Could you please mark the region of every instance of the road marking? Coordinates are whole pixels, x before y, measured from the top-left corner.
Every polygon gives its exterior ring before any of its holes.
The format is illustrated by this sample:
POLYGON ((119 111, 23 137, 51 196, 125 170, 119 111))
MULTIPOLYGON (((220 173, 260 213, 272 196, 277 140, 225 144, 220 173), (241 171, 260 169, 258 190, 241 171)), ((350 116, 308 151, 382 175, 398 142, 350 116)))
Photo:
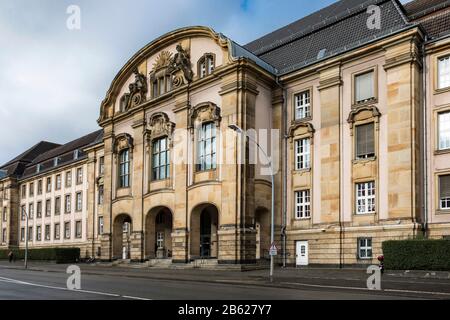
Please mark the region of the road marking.
POLYGON ((356 287, 335 286, 323 285, 306 284, 302 283, 298 283, 282 282, 282 284, 294 285, 310 287, 326 288, 337 289, 341 289, 358 290, 372 292, 388 292, 407 293, 426 294, 435 295, 439 295, 450 296, 450 293, 437 292, 417 291, 410 290, 392 289, 384 289, 380 291, 370 290, 366 288, 356 287))
POLYGON ((151 299, 141 297, 125 296, 117 294, 101 292, 96 291, 84 290, 71 290, 67 289, 69 288, 44 285, 21 281, 19 280, 2 277, 0 277, 0 282, 19 284, 23 285, 30 286, 45 288, 50 289, 67 291, 74 292, 85 293, 99 295, 114 297, 116 297, 135 300, 153 300, 151 299))

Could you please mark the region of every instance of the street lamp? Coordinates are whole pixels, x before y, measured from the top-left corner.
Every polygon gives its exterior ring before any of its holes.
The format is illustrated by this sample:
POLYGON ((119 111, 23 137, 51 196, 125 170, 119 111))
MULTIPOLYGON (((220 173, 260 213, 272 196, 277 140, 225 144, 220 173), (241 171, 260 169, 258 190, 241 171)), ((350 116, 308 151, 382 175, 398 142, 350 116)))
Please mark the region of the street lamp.
MULTIPOLYGON (((257 141, 247 134, 238 126, 234 124, 228 125, 228 127, 239 134, 244 136, 254 143, 263 154, 266 159, 269 163, 270 167, 271 179, 272 186, 271 191, 272 195, 271 202, 271 245, 275 244, 274 243, 274 225, 275 221, 274 216, 275 194, 274 173, 273 168, 272 161, 264 150, 257 141)), ((273 282, 274 261, 274 257, 270 252, 270 281, 273 282)))
POLYGON ((24 266, 26 270, 28 266, 28 237, 29 239, 28 235, 29 231, 28 227, 29 223, 29 216, 23 206, 22 208, 22 213, 25 214, 26 220, 25 240, 25 259, 24 266))

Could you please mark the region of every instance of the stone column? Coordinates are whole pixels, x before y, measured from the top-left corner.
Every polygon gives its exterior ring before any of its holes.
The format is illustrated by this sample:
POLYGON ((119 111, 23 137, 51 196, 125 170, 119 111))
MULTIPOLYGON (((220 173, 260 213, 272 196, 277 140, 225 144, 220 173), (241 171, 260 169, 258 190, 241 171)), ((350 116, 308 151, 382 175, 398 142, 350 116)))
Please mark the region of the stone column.
POLYGON ((113 221, 111 221, 112 217, 112 190, 113 168, 113 162, 114 158, 113 149, 113 127, 111 123, 107 123, 104 127, 104 159, 105 163, 104 174, 104 201, 103 206, 104 228, 104 233, 101 237, 101 260, 112 261, 112 243, 113 221))

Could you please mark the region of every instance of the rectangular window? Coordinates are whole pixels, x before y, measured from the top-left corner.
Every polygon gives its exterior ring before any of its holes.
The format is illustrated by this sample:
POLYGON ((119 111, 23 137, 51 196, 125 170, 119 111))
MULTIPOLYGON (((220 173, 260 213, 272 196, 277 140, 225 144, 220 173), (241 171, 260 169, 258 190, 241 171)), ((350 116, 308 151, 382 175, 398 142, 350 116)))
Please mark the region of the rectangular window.
POLYGON ((38 203, 37 201, 36 214, 37 218, 41 218, 42 216, 42 203, 40 200, 38 203))
POLYGON ((76 210, 77 212, 82 211, 82 194, 81 192, 77 192, 76 195, 76 210))
POLYGON ((440 204, 440 209, 443 210, 450 210, 450 175, 442 175, 444 176, 439 176, 439 184, 440 204))
POLYGON ((76 238, 82 238, 82 222, 80 221, 76 221, 75 224, 75 234, 76 238))
POLYGON ((34 183, 30 183, 29 188, 29 195, 30 197, 34 196, 34 183))
POLYGON ((363 103, 373 99, 375 97, 374 94, 374 71, 371 71, 355 76, 355 102, 358 103, 363 103))
POLYGON ((7 232, 6 228, 3 228, 2 233, 2 243, 6 243, 7 241, 7 232))
POLYGON ((129 150, 124 150, 120 153, 119 172, 119 187, 122 188, 128 188, 130 185, 130 167, 129 150))
POLYGON ((71 213, 71 195, 66 195, 65 198, 65 212, 66 214, 71 213))
POLYGON ((82 184, 83 180, 83 170, 82 168, 78 168, 77 170, 76 183, 78 184, 82 184))
POLYGON ((60 238, 60 225, 61 224, 57 223, 53 226, 55 227, 54 232, 54 238, 55 240, 59 240, 60 238))
POLYGON ((310 90, 294 95, 295 110, 295 119, 298 120, 309 118, 311 115, 310 90))
POLYGON ((60 197, 56 197, 55 200, 55 215, 60 215, 61 211, 61 199, 60 197))
POLYGON ((98 220, 98 234, 101 235, 103 234, 104 230, 104 219, 103 217, 99 217, 98 220))
POLYGON ((27 220, 26 219, 26 212, 25 205, 22 205, 21 208, 20 213, 22 222, 23 221, 27 220))
POLYGON ((99 185, 98 190, 98 204, 101 205, 103 204, 104 198, 104 185, 99 185))
POLYGON ((204 171, 209 170, 216 169, 216 127, 214 123, 210 122, 210 123, 203 124, 199 133, 198 142, 198 160, 197 167, 198 171, 204 171))
POLYGON ((46 241, 50 241, 50 225, 45 225, 45 239, 46 241))
POLYGON ((356 152, 356 159, 364 159, 373 158, 375 155, 375 150, 374 127, 374 123, 367 123, 369 124, 360 125, 356 126, 355 148, 356 152))
POLYGON ((27 238, 28 241, 32 241, 33 237, 33 227, 29 227, 28 229, 27 238))
POLYGON ((57 175, 56 176, 56 185, 55 189, 58 190, 62 189, 61 188, 61 175, 59 174, 57 175))
POLYGON ((439 59, 438 64, 438 88, 441 89, 445 88, 450 87, 450 56, 446 56, 439 59))
POLYGON ((45 215, 46 217, 50 217, 51 215, 51 201, 52 200, 48 199, 46 201, 46 211, 45 215))
POLYGON ((39 180, 37 184, 37 193, 38 195, 42 195, 43 191, 42 187, 43 185, 43 184, 42 180, 39 180))
POLYGON ((104 158, 103 156, 99 158, 99 174, 100 176, 104 175, 104 158))
POLYGON ((28 213, 29 219, 33 219, 34 217, 34 204, 32 203, 29 204, 29 209, 28 213))
POLYGON ((70 224, 70 222, 65 222, 64 225, 64 238, 66 239, 70 239, 71 235, 70 224))
POLYGON ((21 192, 22 198, 26 198, 26 185, 22 185, 22 189, 21 192))
POLYGON ((3 207, 2 217, 2 221, 5 222, 7 222, 7 207, 3 207))
POLYGON ((66 173, 65 182, 66 187, 71 187, 72 183, 72 173, 71 171, 67 171, 66 173))
POLYGON ((41 241, 42 239, 42 230, 41 226, 37 226, 36 229, 36 241, 41 241))
POLYGON ((24 242, 25 240, 25 228, 22 227, 20 231, 20 236, 21 242, 24 242))
POLYGON ((356 185, 356 214, 369 214, 375 212, 375 182, 371 181, 372 182, 358 183, 356 185))
POLYGON ((46 180, 46 190, 47 192, 51 192, 52 188, 52 181, 51 177, 48 177, 46 180))
POLYGON ((298 140, 295 141, 295 170, 309 169, 310 167, 310 140, 311 139, 307 138, 306 139, 302 139, 298 140))
POLYGON ((168 145, 168 138, 162 138, 154 141, 152 145, 152 180, 163 180, 169 178, 170 170, 170 157, 168 145))
POLYGON ((310 190, 305 190, 301 191, 296 191, 295 194, 295 215, 296 219, 301 219, 310 218, 311 214, 311 213, 310 190))
POLYGON ((438 116, 439 120, 438 122, 439 138, 438 136, 439 142, 439 150, 443 150, 450 149, 450 112, 446 112, 444 113, 440 113, 438 116))
POLYGON ((372 257, 372 239, 370 238, 359 238, 358 241, 358 255, 359 259, 371 259, 372 257))

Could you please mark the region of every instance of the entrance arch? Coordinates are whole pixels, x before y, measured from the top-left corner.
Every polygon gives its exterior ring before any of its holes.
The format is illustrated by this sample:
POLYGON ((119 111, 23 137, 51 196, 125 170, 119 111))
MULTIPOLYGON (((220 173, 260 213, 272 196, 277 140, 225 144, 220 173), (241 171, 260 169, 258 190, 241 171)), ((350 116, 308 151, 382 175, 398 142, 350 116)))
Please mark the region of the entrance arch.
POLYGON ((264 259, 269 257, 269 251, 271 243, 270 242, 270 214, 269 210, 263 207, 257 207, 255 214, 255 225, 256 233, 256 260, 264 259))
POLYGON ((113 259, 130 259, 131 243, 132 221, 131 217, 127 214, 120 214, 115 218, 113 228, 113 259))
POLYGON ((219 218, 217 206, 210 204, 202 204, 194 208, 191 214, 190 233, 190 254, 191 258, 218 258, 218 234, 219 218))
POLYGON ((168 207, 160 206, 150 210, 147 215, 145 224, 146 228, 145 247, 145 257, 149 259, 161 258, 172 258, 172 239, 171 237, 173 224, 173 216, 171 211, 168 207))

